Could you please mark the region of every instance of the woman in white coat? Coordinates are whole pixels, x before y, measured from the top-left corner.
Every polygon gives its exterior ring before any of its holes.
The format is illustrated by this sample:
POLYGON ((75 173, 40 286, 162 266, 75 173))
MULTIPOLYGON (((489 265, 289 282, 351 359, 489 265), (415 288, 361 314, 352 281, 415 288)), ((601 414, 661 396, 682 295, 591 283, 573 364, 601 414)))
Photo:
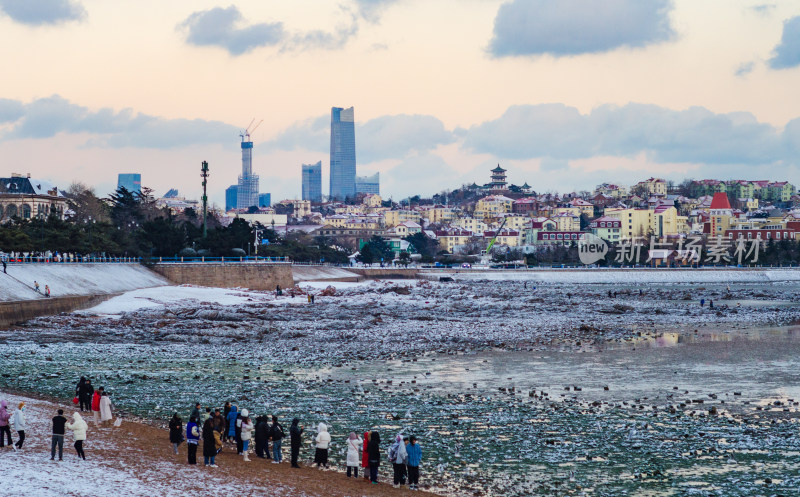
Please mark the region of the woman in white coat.
POLYGON ((314 462, 318 468, 322 466, 328 469, 328 450, 331 439, 331 437, 327 430, 327 426, 324 422, 320 422, 318 426, 318 433, 314 440, 316 443, 316 449, 314 462))
POLYGON ((100 421, 103 425, 106 421, 110 421, 112 418, 112 405, 108 393, 104 391, 100 400, 100 421))
POLYGON ((75 441, 74 446, 79 457, 85 460, 85 454, 83 448, 83 442, 86 438, 88 427, 87 423, 84 421, 79 412, 75 412, 73 415, 73 423, 66 423, 66 427, 73 432, 73 437, 75 441))
POLYGON ((346 458, 347 472, 347 477, 351 477, 351 469, 355 478, 358 478, 358 468, 362 462, 362 458, 360 451, 363 443, 362 439, 354 432, 351 432, 347 443, 347 454, 346 458))
POLYGON ((22 449, 25 438, 25 432, 27 429, 27 425, 25 417, 25 403, 20 401, 18 408, 10 418, 10 424, 17 432, 19 437, 18 441, 13 446, 15 450, 22 449))

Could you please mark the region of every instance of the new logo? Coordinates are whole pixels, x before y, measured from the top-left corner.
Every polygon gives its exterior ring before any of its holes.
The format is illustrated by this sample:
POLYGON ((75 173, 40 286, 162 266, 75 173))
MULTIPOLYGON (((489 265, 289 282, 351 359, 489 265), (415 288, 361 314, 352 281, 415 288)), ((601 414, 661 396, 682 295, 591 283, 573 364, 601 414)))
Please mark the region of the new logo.
POLYGON ((592 264, 604 258, 608 251, 608 244, 602 239, 590 233, 586 233, 578 242, 578 247, 579 257, 582 263, 587 264, 592 264))

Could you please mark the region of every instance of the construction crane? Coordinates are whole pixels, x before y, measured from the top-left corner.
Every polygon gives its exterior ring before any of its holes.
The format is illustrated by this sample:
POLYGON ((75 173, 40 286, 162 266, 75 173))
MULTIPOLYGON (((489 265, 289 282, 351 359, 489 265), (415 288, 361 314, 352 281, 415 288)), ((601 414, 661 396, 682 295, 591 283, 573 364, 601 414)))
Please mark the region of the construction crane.
POLYGON ((251 134, 254 133, 257 128, 263 123, 263 119, 258 122, 254 127, 253 124, 255 122, 255 118, 253 118, 250 123, 244 131, 240 134, 240 138, 241 136, 244 142, 246 137, 248 142, 251 134))

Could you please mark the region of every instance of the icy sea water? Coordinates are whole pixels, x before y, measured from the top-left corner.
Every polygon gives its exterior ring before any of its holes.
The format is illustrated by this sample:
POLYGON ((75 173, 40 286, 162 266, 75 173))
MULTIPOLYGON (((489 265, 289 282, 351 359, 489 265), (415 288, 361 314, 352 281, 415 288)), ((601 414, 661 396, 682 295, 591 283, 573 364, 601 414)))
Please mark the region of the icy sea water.
MULTIPOLYGON (((71 398, 76 378, 85 373, 112 392, 114 404, 127 411, 148 418, 166 420, 176 409, 186 416, 194 400, 214 407, 230 399, 258 414, 266 412, 279 414, 286 425, 296 415, 307 427, 323 420, 333 425, 332 459, 340 465, 344 459, 344 441, 348 432, 378 429, 385 441, 401 430, 419 435, 425 452, 422 479, 445 493, 469 495, 718 495, 722 496, 795 495, 800 487, 800 439, 797 422, 800 393, 800 328, 719 331, 700 334, 668 334, 656 339, 588 347, 580 351, 486 352, 471 354, 439 354, 388 363, 361 362, 325 369, 297 369, 264 361, 260 346, 216 346, 197 344, 154 346, 90 344, 0 344, 1 386, 71 398)), ((303 456, 313 454, 309 443, 303 456)))

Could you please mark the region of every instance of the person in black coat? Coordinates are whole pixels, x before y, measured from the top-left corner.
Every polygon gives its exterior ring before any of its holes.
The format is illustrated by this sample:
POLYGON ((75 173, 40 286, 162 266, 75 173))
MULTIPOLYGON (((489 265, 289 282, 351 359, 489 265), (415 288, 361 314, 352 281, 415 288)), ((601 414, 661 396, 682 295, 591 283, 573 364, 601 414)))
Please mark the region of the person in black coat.
POLYGON ((373 484, 378 484, 378 470, 380 463, 381 456, 380 447, 380 437, 377 431, 373 431, 370 435, 369 443, 367 448, 368 452, 368 458, 370 473, 370 479, 373 484))
POLYGON ((266 444, 269 434, 269 426, 265 416, 260 416, 256 418, 255 432, 254 435, 256 456, 260 458, 266 458, 264 454, 266 444))
POLYGON ((169 434, 170 442, 172 443, 175 454, 178 454, 178 448, 179 444, 183 441, 183 431, 182 420, 176 411, 169 422, 169 434))
POLYGON ((216 445, 214 424, 210 417, 203 423, 202 431, 204 465, 212 467, 218 467, 215 463, 215 457, 217 453, 216 445))
POLYGON ((298 459, 302 440, 301 437, 304 430, 299 425, 299 419, 294 417, 290 430, 291 459, 291 467, 295 468, 299 468, 298 459))
POLYGON ((79 407, 80 411, 87 411, 91 409, 91 400, 94 390, 90 380, 82 377, 78 384, 76 388, 76 395, 79 400, 79 407))

